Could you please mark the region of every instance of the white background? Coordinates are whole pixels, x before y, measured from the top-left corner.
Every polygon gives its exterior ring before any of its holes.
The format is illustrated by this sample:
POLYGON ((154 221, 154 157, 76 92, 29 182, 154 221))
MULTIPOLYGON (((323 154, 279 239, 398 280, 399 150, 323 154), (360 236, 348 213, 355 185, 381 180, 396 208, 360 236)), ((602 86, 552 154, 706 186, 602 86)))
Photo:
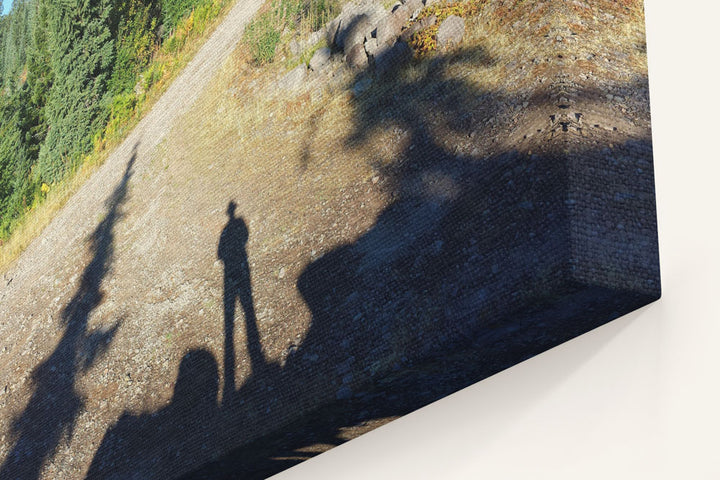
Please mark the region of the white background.
POLYGON ((357 479, 720 479, 720 241, 720 123, 718 117, 720 86, 720 7, 717 2, 646 0, 646 12, 663 298, 658 302, 615 321, 278 475, 279 480, 357 479))

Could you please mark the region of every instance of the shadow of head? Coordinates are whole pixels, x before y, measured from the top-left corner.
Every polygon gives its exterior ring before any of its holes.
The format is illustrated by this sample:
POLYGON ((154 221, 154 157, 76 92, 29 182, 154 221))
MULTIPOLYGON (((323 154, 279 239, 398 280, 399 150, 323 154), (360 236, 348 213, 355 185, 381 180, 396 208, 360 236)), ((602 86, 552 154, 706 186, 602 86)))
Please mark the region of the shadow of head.
POLYGON ((228 216, 232 219, 233 218, 235 218, 235 214, 237 206, 235 202, 231 200, 228 204, 226 212, 228 216))
POLYGON ((249 232, 245 220, 240 216, 236 216, 237 204, 231 200, 228 204, 226 211, 228 216, 228 220, 219 240, 218 251, 218 257, 227 263, 227 267, 239 267, 240 263, 244 262, 245 256, 244 249, 249 237, 249 232))
POLYGON ((198 349, 188 352, 182 359, 179 368, 173 396, 173 403, 180 402, 184 405, 194 408, 215 408, 219 390, 219 373, 217 363, 213 355, 205 349, 198 349))

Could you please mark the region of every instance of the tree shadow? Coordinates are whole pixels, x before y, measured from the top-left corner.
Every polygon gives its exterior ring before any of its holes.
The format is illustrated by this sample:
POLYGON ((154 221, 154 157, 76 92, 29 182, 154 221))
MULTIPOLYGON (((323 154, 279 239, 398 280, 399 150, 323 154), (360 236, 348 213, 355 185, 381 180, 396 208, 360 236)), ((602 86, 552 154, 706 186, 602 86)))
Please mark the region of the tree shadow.
MULTIPOLYGON (((255 314, 245 245, 250 234, 230 201, 228 223, 219 241, 218 254, 225 264, 224 293, 225 340, 222 405, 208 405, 199 422, 186 421, 197 414, 176 394, 171 405, 159 412, 165 433, 161 454, 166 470, 135 471, 134 465, 148 465, 146 449, 133 450, 141 457, 135 462, 123 445, 145 444, 143 432, 156 423, 152 415, 125 418, 107 435, 97 454, 90 477, 146 475, 151 477, 186 474, 183 478, 265 478, 348 439, 347 429, 357 434, 366 426, 408 413, 656 299, 660 295, 650 138, 627 141, 607 153, 602 134, 573 146, 555 137, 548 119, 537 136, 513 150, 493 145, 499 134, 487 119, 500 117, 524 102, 500 92, 481 91, 470 81, 444 73, 459 63, 478 68, 492 60, 480 49, 441 56, 421 75, 409 76, 400 70, 370 94, 355 97, 356 130, 348 138, 349 146, 370 141, 377 129, 398 129, 406 145, 397 161, 378 167, 386 179, 392 199, 372 227, 358 239, 310 262, 298 279, 297 287, 312 313, 312 323, 302 344, 288 356, 283 366, 268 361, 263 354, 255 314), (241 303, 252 374, 239 386, 235 386, 235 339, 236 299, 241 303), (602 213, 604 226, 597 240, 584 238, 602 213), (616 227, 629 210, 643 212, 632 224, 616 227), (592 174, 601 175, 602 186, 588 186, 589 198, 581 193, 592 174), (468 145, 447 143, 441 131, 467 140, 468 145), (599 193, 597 188, 618 188, 618 192, 599 193), (474 154, 473 144, 483 147, 474 154)), ((213 399, 217 391, 200 386, 213 399)))
MULTIPOLYGON (((349 146, 370 142, 375 131, 393 129, 405 134, 405 149, 396 163, 378 167, 387 180, 393 199, 370 230, 352 243, 340 247, 309 263, 296 284, 313 315, 311 329, 276 378, 281 392, 294 392, 289 408, 300 408, 305 397, 316 399, 315 408, 270 435, 240 447, 183 478, 264 478, 317 454, 316 445, 337 445, 347 440, 345 429, 403 415, 522 361, 659 298, 659 275, 650 138, 632 139, 608 149, 608 136, 573 128, 557 129, 551 117, 564 108, 550 91, 534 100, 545 106, 532 114, 546 120, 529 130, 515 150, 492 145, 500 135, 490 120, 520 109, 526 99, 480 90, 471 82, 448 73, 459 64, 479 69, 494 62, 483 49, 467 49, 437 57, 422 75, 406 75, 401 69, 372 93, 355 96, 356 129, 348 139, 349 146), (466 145, 445 143, 440 132, 448 132, 480 147, 480 153, 466 145), (628 211, 635 211, 632 227, 626 223, 628 211)), ((583 89, 576 94, 581 99, 605 98, 599 89, 583 89)), ((240 391, 246 401, 252 402, 253 391, 240 391)))
POLYGON ((132 175, 132 168, 136 160, 137 148, 136 143, 121 180, 106 202, 107 212, 90 237, 90 250, 93 256, 83 271, 78 289, 61 313, 61 322, 65 329, 63 335, 53 353, 33 370, 32 377, 34 391, 25 409, 13 422, 11 433, 15 440, 14 446, 0 467, 0 478, 14 478, 30 479, 39 478, 43 469, 63 440, 69 441, 74 432, 76 419, 84 407, 84 399, 75 384, 78 374, 87 371, 106 351, 120 325, 120 320, 111 326, 88 333, 88 320, 91 312, 101 304, 104 296, 101 287, 102 280, 109 270, 113 255, 114 226, 123 217, 120 209, 127 197, 128 183, 132 175))

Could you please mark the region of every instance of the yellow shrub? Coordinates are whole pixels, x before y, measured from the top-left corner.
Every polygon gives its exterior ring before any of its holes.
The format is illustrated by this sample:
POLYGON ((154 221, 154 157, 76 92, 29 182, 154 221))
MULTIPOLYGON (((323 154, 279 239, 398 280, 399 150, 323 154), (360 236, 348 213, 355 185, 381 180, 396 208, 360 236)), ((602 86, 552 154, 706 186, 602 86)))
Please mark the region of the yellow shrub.
POLYGON ((451 15, 455 15, 464 18, 471 17, 478 14, 483 0, 470 0, 465 2, 455 2, 444 4, 437 4, 424 8, 415 20, 417 22, 434 15, 437 19, 435 24, 420 31, 412 36, 410 43, 417 56, 422 56, 436 50, 437 46, 437 35, 440 24, 451 15))

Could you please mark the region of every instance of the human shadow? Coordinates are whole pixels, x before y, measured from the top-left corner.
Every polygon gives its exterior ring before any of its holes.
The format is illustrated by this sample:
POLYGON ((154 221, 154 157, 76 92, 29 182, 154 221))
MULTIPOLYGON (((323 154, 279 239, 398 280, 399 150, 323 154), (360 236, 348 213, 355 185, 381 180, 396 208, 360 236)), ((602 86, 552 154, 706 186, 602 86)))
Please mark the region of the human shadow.
POLYGON ((33 392, 24 411, 13 421, 11 432, 14 444, 0 468, 0 479, 39 479, 43 468, 51 459, 62 440, 71 438, 74 432, 76 419, 83 409, 85 401, 75 384, 78 374, 87 371, 107 349, 120 325, 120 320, 111 326, 88 333, 88 320, 91 312, 102 303, 104 295, 101 289, 102 281, 109 269, 113 258, 114 227, 122 217, 120 209, 127 197, 128 185, 137 153, 136 144, 121 180, 105 203, 108 212, 90 236, 91 260, 83 271, 77 291, 61 313, 61 321, 65 330, 53 353, 35 368, 32 373, 33 392))
POLYGON ((119 479, 137 478, 141 479, 164 478, 168 472, 175 471, 186 460, 202 457, 202 453, 217 448, 216 439, 218 412, 219 377, 217 363, 213 355, 205 349, 194 349, 185 354, 180 363, 172 399, 166 407, 148 414, 125 413, 106 434, 92 462, 86 478, 119 479))
POLYGON ((236 441, 264 421, 274 402, 271 391, 280 389, 284 382, 279 366, 266 360, 263 353, 253 301, 250 267, 246 247, 249 237, 248 227, 242 217, 236 216, 237 204, 230 200, 226 210, 228 219, 218 241, 217 256, 224 264, 223 287, 223 331, 222 390, 218 389, 220 376, 215 358, 207 349, 193 349, 184 356, 179 367, 173 397, 167 406, 155 412, 144 414, 124 413, 106 433, 87 473, 87 479, 163 478, 186 472, 199 464, 211 461, 224 446, 236 441), (239 356, 249 358, 252 370, 250 375, 238 389, 235 383, 237 353, 235 329, 237 316, 243 316, 245 344, 239 356), (236 309, 239 301, 241 310, 236 309))
MULTIPOLYGON (((392 199, 372 227, 355 241, 339 247, 310 262, 296 284, 312 313, 312 324, 303 341, 278 374, 262 378, 277 388, 271 393, 249 387, 261 381, 253 374, 238 392, 248 404, 264 405, 271 399, 292 391, 284 411, 316 401, 315 406, 274 432, 235 449, 182 478, 264 478, 311 457, 331 445, 338 445, 350 438, 346 430, 363 431, 361 426, 406 414, 654 300, 659 292, 651 146, 649 139, 632 140, 614 147, 619 162, 609 158, 603 137, 590 135, 570 154, 562 141, 549 141, 552 126, 548 121, 527 132, 536 136, 510 149, 490 144, 500 136, 486 119, 514 114, 530 98, 480 90, 470 82, 449 73, 460 64, 479 69, 494 62, 482 49, 470 49, 437 57, 423 75, 397 76, 375 86, 377 92, 355 96, 356 130, 347 138, 350 146, 371 142, 374 132, 393 129, 405 134, 405 148, 395 163, 378 167, 392 199), (573 235, 592 226, 598 211, 603 213, 607 225, 627 214, 628 207, 642 213, 634 227, 618 233, 610 227, 597 236, 603 241, 583 240, 591 249, 581 260, 586 264, 631 263, 644 266, 612 270, 608 278, 594 271, 594 284, 576 276, 578 244, 573 235), (649 288, 627 288, 615 281, 637 275, 649 288), (442 131, 467 139, 468 145, 443 143, 442 131), (592 213, 575 204, 577 190, 586 191, 584 203, 593 205, 592 213), (589 172, 602 176, 602 183, 585 185, 589 172), (608 184, 633 192, 602 194, 608 184), (643 249, 622 247, 643 244, 643 249)), ((579 94, 589 98, 602 97, 602 91, 587 90, 579 94)))
POLYGON ((229 201, 227 209, 228 221, 221 234, 218 246, 218 258, 224 263, 223 295, 224 315, 224 373, 223 402, 230 401, 236 391, 235 378, 235 340, 234 336, 236 305, 238 299, 243 309, 248 352, 253 375, 262 372, 266 362, 262 352, 252 294, 250 270, 247 256, 246 247, 249 233, 243 218, 235 216, 236 206, 235 201, 229 201))

